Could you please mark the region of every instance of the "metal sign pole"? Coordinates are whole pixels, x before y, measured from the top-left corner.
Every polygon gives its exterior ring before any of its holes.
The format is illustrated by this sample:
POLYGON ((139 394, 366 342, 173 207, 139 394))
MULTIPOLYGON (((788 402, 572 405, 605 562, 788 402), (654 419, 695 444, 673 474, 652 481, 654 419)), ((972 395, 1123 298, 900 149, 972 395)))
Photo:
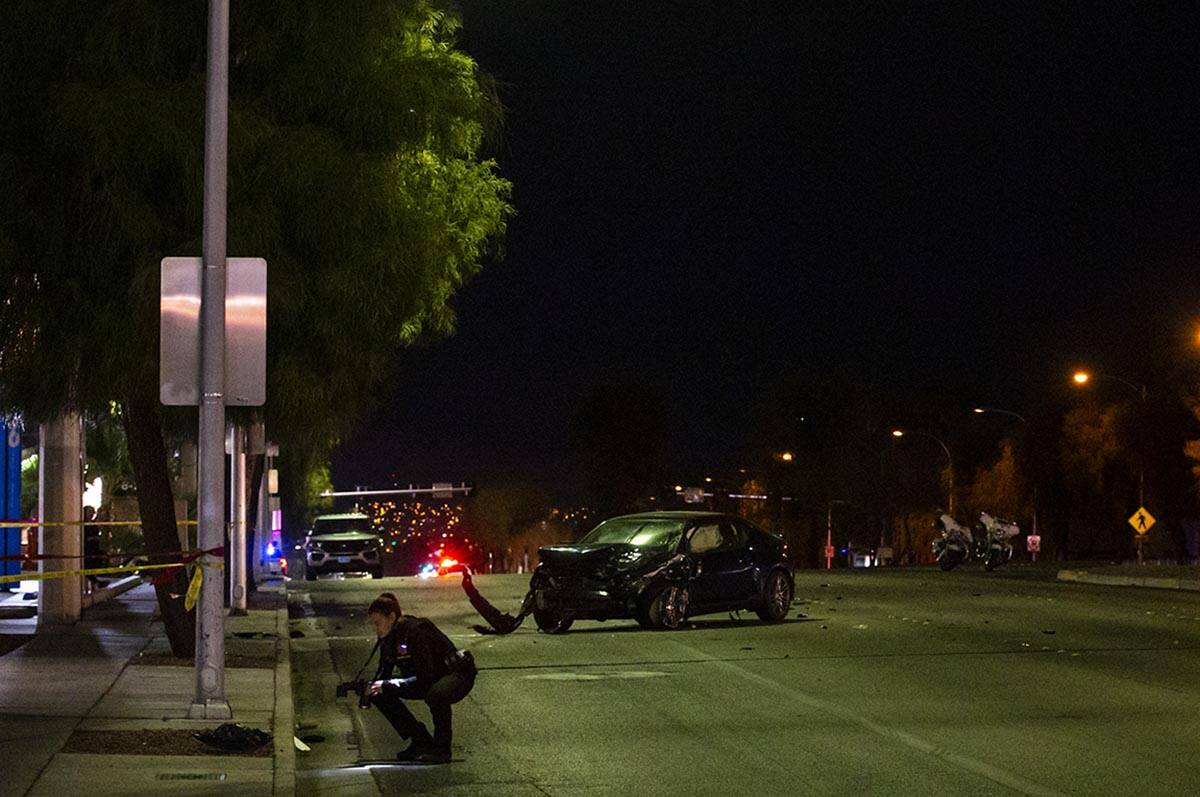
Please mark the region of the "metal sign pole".
MULTIPOLYGON (((199 547, 205 550, 224 546, 225 333, 228 89, 229 0, 209 0, 204 157, 204 192, 201 293, 200 412, 198 436, 199 450, 199 547)), ((224 694, 224 665, 223 579, 216 569, 206 568, 197 610, 195 666, 196 688, 189 718, 230 719, 232 712, 224 694)))

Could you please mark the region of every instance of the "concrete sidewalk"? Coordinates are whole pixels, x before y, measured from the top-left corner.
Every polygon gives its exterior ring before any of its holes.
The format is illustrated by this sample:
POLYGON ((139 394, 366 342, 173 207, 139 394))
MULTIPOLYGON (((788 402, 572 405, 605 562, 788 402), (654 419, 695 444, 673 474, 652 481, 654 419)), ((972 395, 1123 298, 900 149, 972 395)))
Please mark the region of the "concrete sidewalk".
POLYGON ((1200 592, 1200 567, 1192 566, 1157 567, 1153 566, 1102 565, 1092 567, 1060 570, 1057 575, 1058 581, 1114 586, 1140 587, 1147 588, 1178 590, 1200 592))
POLYGON ((282 584, 277 582, 255 592, 248 616, 226 618, 226 656, 231 665, 226 669, 226 695, 233 710, 233 721, 272 733, 274 748, 270 757, 202 755, 138 755, 63 752, 73 734, 84 731, 195 730, 216 727, 221 722, 187 720, 187 713, 194 691, 194 668, 170 663, 162 624, 154 618, 156 603, 152 587, 145 584, 85 612, 83 621, 71 627, 35 633, 27 619, 0 619, 0 772, 0 795, 133 794, 293 794, 295 775, 287 609, 282 584))

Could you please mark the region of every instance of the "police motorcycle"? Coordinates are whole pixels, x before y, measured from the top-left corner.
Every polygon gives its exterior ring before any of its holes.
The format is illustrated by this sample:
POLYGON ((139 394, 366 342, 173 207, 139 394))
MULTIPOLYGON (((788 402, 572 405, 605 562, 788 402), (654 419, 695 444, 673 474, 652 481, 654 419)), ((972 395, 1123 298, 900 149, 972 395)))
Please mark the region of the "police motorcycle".
POLYGON ((992 516, 986 512, 981 512, 979 521, 976 526, 977 533, 976 542, 976 556, 982 558, 985 570, 990 571, 1010 561, 1013 554, 1013 548, 1011 540, 1020 535, 1020 529, 1017 523, 992 516))
POLYGON ((975 553, 975 546, 973 536, 969 528, 960 524, 948 513, 943 513, 933 522, 934 529, 940 533, 933 539, 933 552, 941 569, 945 571, 950 571, 960 564, 970 560, 975 553))

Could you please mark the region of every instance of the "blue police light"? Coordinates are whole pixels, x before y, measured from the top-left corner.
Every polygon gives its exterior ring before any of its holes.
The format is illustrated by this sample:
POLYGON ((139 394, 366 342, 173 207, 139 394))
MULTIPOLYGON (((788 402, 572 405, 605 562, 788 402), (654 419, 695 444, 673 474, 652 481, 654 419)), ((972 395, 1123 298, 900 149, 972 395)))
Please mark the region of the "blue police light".
POLYGON ((276 556, 277 550, 274 542, 269 542, 266 548, 266 556, 271 557, 276 556))

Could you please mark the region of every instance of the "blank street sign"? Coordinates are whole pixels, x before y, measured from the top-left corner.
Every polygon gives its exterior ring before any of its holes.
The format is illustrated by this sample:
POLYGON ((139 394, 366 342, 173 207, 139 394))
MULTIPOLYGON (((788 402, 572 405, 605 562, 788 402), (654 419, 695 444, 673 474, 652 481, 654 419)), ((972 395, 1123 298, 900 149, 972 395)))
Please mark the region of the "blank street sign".
MULTIPOLYGON (((228 258, 226 272, 225 333, 225 404, 231 406, 261 406, 265 401, 266 363, 266 261, 261 258, 228 258)), ((201 295, 201 258, 163 258, 161 266, 160 311, 160 400, 164 405, 195 406, 199 404, 200 307, 201 295)))

